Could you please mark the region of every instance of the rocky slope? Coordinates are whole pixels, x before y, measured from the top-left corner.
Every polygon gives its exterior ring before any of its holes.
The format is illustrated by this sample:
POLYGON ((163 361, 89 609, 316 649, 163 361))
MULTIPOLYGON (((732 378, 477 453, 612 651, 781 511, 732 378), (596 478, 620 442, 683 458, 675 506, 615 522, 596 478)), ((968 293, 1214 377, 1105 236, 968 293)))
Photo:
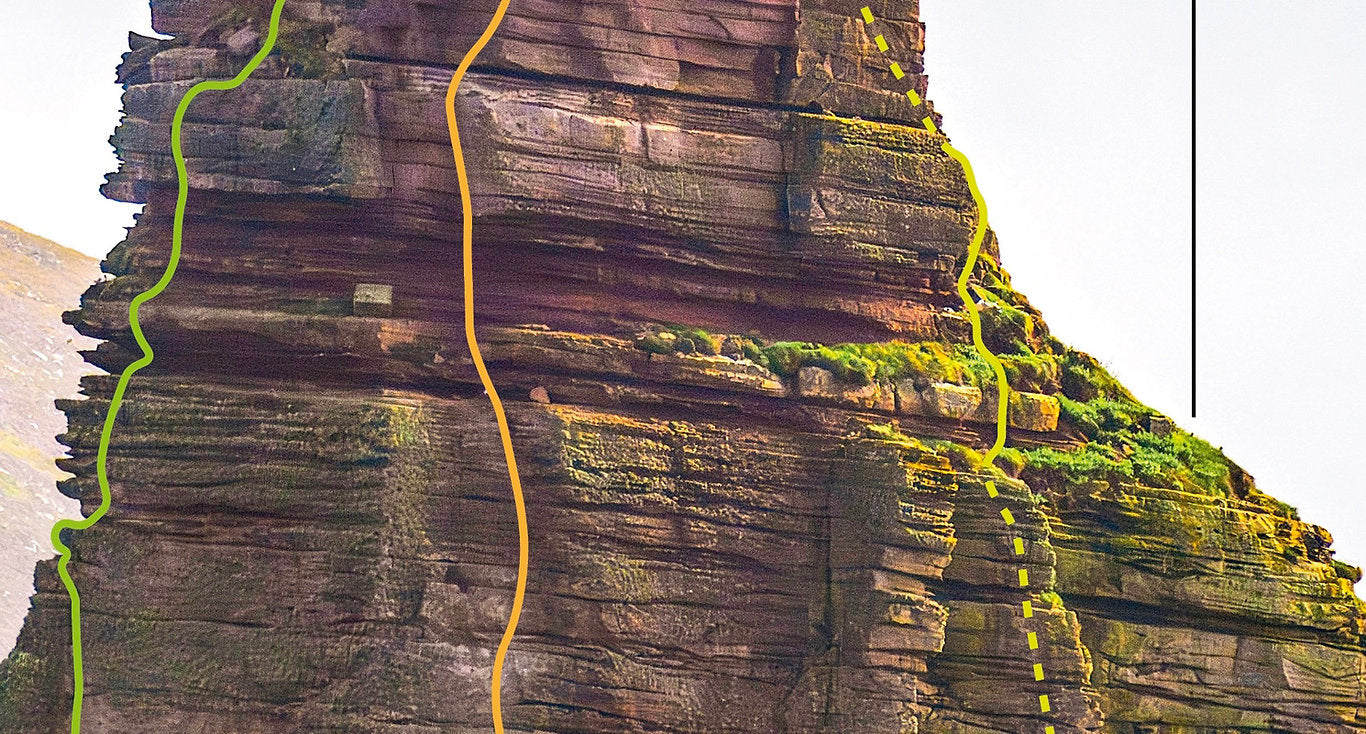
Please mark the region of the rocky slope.
POLYGON ((75 334, 61 322, 62 312, 78 304, 81 292, 100 276, 96 260, 0 221, 0 313, 5 323, 0 335, 0 550, 0 651, 8 653, 29 609, 35 561, 53 556, 48 534, 57 518, 76 515, 78 503, 57 493, 56 482, 66 476, 53 462, 66 451, 54 438, 67 424, 52 400, 76 396, 80 376, 90 370, 81 359, 77 349, 93 345, 93 340, 75 334))
MULTIPOLYGON (((1363 608, 1351 589, 1357 570, 1332 561, 1328 532, 1300 522, 1216 450, 1141 405, 1087 356, 1060 343, 999 268, 995 236, 972 279, 991 347, 1003 355, 1012 384, 1010 449, 996 468, 981 466, 995 411, 990 373, 967 345, 967 320, 953 286, 975 222, 962 169, 945 155, 904 92, 927 93, 915 3, 872 4, 906 77, 894 79, 858 14, 863 3, 841 0, 513 1, 511 13, 456 100, 474 190, 479 334, 508 408, 528 496, 532 554, 527 604, 505 675, 504 713, 512 731, 731 732, 1346 732, 1363 730, 1363 608)), ((185 255, 172 288, 142 311, 158 360, 135 379, 112 444, 113 512, 72 542, 85 611, 86 726, 94 732, 488 732, 489 670, 515 582, 516 526, 496 431, 461 336, 460 210, 441 104, 450 71, 492 12, 493 2, 290 0, 279 52, 238 92, 200 97, 185 127, 192 187, 185 255)), ((123 163, 105 193, 148 205, 136 228, 103 264, 117 278, 90 289, 70 322, 103 342, 90 361, 116 371, 137 354, 124 319, 128 298, 153 282, 165 264, 174 196, 167 121, 192 80, 235 73, 258 41, 266 3, 153 0, 154 26, 173 40, 136 39, 121 67, 127 117, 114 136, 123 163)), ((50 564, 40 564, 34 609, 0 677, 0 732, 63 731, 70 690, 67 601, 50 564)), ((93 451, 113 380, 92 376, 68 411, 66 492, 94 506, 93 451)))

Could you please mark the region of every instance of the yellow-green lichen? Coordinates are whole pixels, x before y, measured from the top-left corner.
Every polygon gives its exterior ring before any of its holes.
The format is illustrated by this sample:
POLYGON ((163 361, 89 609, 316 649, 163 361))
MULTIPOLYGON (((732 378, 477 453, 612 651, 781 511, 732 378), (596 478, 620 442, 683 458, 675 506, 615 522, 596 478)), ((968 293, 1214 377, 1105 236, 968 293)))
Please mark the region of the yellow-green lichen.
POLYGON ((53 693, 60 690, 57 671, 35 655, 15 649, 0 665, 0 722, 32 721, 43 714, 48 702, 56 698, 53 693))

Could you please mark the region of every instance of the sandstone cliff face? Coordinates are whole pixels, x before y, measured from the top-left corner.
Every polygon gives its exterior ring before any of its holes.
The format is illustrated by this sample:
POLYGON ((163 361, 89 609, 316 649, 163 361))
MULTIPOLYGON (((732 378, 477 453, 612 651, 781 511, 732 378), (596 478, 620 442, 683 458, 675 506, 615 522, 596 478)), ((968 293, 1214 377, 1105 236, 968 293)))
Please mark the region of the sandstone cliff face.
MULTIPOLYGON (((478 330, 508 409, 528 496, 532 552, 528 599, 504 681, 505 720, 513 731, 598 732, 1092 732, 1363 731, 1363 608, 1351 590, 1357 570, 1332 562, 1327 531, 1300 522, 1216 451, 1143 407, 1089 358, 1056 341, 997 265, 994 236, 973 279, 991 347, 1003 355, 1012 383, 1010 450, 996 468, 981 465, 996 411, 990 374, 967 346, 967 322, 953 285, 972 234, 974 207, 960 167, 944 155, 903 92, 926 92, 915 4, 872 4, 907 78, 894 80, 858 15, 862 3, 839 0, 701 0, 691 3, 513 1, 510 17, 462 88, 456 106, 474 183, 478 330)), ((516 527, 496 430, 461 336, 460 210, 441 104, 450 71, 487 20, 492 2, 290 0, 280 50, 238 92, 200 97, 185 126, 191 185, 185 256, 171 289, 142 310, 158 359, 134 380, 110 452, 114 510, 72 541, 85 612, 86 726, 94 732, 468 732, 490 730, 489 672, 516 578, 516 527), (361 284, 392 286, 390 304, 355 300, 361 284)), ((106 193, 148 207, 104 267, 118 277, 91 289, 70 321, 103 342, 90 361, 117 371, 137 354, 124 318, 129 297, 153 283, 166 262, 174 189, 167 126, 178 98, 196 78, 233 74, 254 47, 266 4, 155 0, 154 25, 174 41, 137 40, 121 67, 127 117, 114 137, 123 162, 106 193)), ((0 732, 63 731, 70 694, 67 600, 49 563, 40 565, 32 613, 0 677, 0 732)), ((93 457, 113 378, 86 378, 86 400, 68 402, 69 493, 94 506, 93 457)))

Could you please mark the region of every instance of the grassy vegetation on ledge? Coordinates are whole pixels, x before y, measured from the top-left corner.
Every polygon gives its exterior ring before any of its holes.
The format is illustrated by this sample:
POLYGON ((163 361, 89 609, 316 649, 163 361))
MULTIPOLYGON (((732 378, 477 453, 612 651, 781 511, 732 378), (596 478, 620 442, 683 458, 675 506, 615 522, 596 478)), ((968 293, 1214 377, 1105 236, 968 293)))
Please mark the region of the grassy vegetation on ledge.
POLYGON ((958 442, 941 439, 919 438, 904 434, 893 421, 885 424, 876 423, 865 425, 864 432, 868 436, 911 446, 925 452, 931 452, 947 460, 955 471, 967 473, 979 473, 1004 477, 1016 478, 1023 465, 1022 453, 1012 448, 1005 448, 994 465, 986 466, 984 453, 958 442))
POLYGON ((1080 449, 1064 451, 1046 447, 1024 451, 1030 471, 1053 474, 1070 483, 1101 479, 1135 482, 1150 486, 1167 487, 1220 496, 1231 493, 1229 463, 1220 451, 1201 439, 1177 428, 1166 434, 1151 432, 1144 424, 1153 411, 1134 403, 1103 398, 1081 403, 1060 395, 1062 415, 1091 440, 1080 449))
POLYGON ((1008 274, 989 258, 982 259, 982 285, 975 288, 981 310, 985 342, 1003 359, 1011 386, 1019 391, 1025 383, 1054 383, 1064 424, 1072 427, 1088 441, 1081 448, 1066 450, 1043 446, 1019 451, 1022 477, 1044 479, 1040 486, 1072 486, 1099 480, 1177 489, 1212 496, 1236 496, 1260 502, 1283 515, 1294 517, 1294 509, 1259 493, 1217 447, 1173 425, 1156 411, 1142 404, 1092 357, 1071 348, 1047 334, 1031 305, 1010 286, 1008 274))
POLYGON ((1081 484, 1098 480, 1168 488, 1215 496, 1238 495, 1243 488, 1234 486, 1233 467, 1225 455, 1207 442, 1176 427, 1151 408, 1141 404, 1092 358, 1051 340, 1050 348, 1060 355, 1060 407, 1063 420, 1089 440, 1080 449, 1062 450, 1046 446, 1023 450, 1026 475, 1041 476, 1052 486, 1081 484))
MULTIPOLYGON (((1007 450, 997 461, 1003 472, 1058 489, 1097 482, 1129 483, 1253 501, 1278 514, 1294 518, 1294 509, 1260 493, 1217 447, 1175 426, 1156 411, 1142 404, 1093 358, 1052 338, 1030 305, 1010 288, 1007 277, 988 261, 983 285, 975 287, 986 343, 1002 361, 1011 388, 1018 391, 1052 394, 1059 398, 1063 427, 1070 427, 1087 442, 1078 448, 1062 449, 1047 446, 1007 450)), ((909 379, 920 389, 936 381, 988 388, 995 383, 990 367, 970 345, 934 341, 828 345, 790 341, 767 343, 748 337, 714 336, 699 328, 671 325, 639 337, 638 346, 650 352, 719 355, 750 360, 782 376, 794 376, 802 367, 815 366, 830 370, 838 379, 856 385, 909 379)), ((947 444, 935 447, 963 469, 981 470, 981 455, 966 446, 947 444)))
MULTIPOLYGON (((947 344, 939 341, 825 344, 807 342, 783 341, 765 344, 753 338, 732 336, 718 337, 696 327, 670 325, 638 337, 637 347, 653 353, 718 355, 745 358, 782 376, 791 377, 804 367, 820 367, 831 371, 839 380, 860 386, 876 381, 887 383, 910 378, 920 388, 936 381, 982 387, 995 384, 991 369, 970 344, 947 344)), ((1008 381, 1018 390, 1033 392, 1053 392, 1058 382, 1059 365, 1052 355, 1026 351, 1001 355, 1008 381)))

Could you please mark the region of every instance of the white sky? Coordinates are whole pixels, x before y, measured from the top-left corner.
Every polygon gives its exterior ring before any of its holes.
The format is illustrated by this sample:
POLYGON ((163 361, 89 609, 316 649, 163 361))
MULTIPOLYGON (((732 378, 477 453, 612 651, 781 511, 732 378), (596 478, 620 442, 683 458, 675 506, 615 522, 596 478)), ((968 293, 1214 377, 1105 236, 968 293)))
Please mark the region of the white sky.
MULTIPOLYGON (((1366 563, 1366 503, 1357 500, 1350 457, 1361 455, 1363 389, 1355 379, 1365 310, 1356 304, 1364 256, 1352 224, 1366 192, 1366 163, 1357 123, 1366 109, 1358 99, 1366 61, 1356 48, 1366 6, 1347 0, 1287 4, 1265 0, 1201 3, 1199 21, 1200 373, 1199 420, 1190 421, 1190 0, 1033 0, 922 0, 931 94, 956 145, 971 158, 1017 287, 1041 308, 1057 336, 1103 360, 1143 399, 1222 447, 1257 477, 1263 489, 1301 508, 1302 517, 1335 530, 1340 558, 1366 563)), ((151 33, 145 0, 52 0, 7 4, 0 25, 0 141, 0 218, 88 253, 99 256, 119 240, 136 207, 105 201, 96 189, 116 162, 106 141, 118 118, 118 91, 112 72, 130 29, 151 33), (38 29, 62 28, 61 40, 38 29)))
POLYGON ((1260 488, 1300 508, 1302 518, 1333 530, 1340 559, 1366 564, 1366 506, 1356 494, 1354 456, 1362 457, 1364 391, 1357 379, 1366 309, 1357 306, 1365 258, 1355 224, 1366 189, 1366 150, 1361 143, 1361 80, 1366 77, 1359 32, 1366 24, 1366 4, 1345 0, 1200 2, 1198 19, 1199 373, 1199 419, 1190 420, 1190 0, 1034 0, 922 0, 930 92, 955 143, 972 161, 1015 286, 1041 308, 1055 335, 1103 360, 1139 397, 1225 450, 1257 478, 1260 488))
POLYGON ((0 219, 98 258, 120 241, 139 207, 105 200, 98 191, 105 174, 116 169, 116 159, 108 142, 119 118, 121 88, 115 82, 115 66, 127 48, 128 31, 152 35, 147 0, 5 0, 0 17, 0 142, 0 219))

